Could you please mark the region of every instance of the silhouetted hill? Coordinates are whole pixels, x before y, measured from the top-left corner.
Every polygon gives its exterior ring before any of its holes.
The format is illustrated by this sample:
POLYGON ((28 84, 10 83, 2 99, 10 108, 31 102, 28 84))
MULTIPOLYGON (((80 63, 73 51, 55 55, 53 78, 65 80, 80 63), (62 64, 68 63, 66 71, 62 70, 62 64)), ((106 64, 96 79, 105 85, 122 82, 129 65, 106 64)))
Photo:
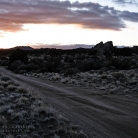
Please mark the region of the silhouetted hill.
POLYGON ((28 46, 17 46, 9 49, 13 50, 17 49, 26 50, 34 50, 32 47, 28 46))

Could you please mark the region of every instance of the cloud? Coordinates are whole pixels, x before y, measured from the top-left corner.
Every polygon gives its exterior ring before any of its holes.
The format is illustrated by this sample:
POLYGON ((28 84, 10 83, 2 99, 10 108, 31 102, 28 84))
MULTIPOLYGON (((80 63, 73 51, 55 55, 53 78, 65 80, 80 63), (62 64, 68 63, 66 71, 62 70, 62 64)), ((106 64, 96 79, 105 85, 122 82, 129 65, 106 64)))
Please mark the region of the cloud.
POLYGON ((121 12, 120 13, 120 17, 124 19, 125 20, 133 22, 138 22, 138 13, 135 12, 123 11, 121 12))
POLYGON ((99 4, 94 3, 90 2, 85 2, 81 3, 79 2, 75 2, 71 3, 70 1, 47 0, 24 0, 26 1, 20 0, 0 0, 0 30, 14 32, 23 30, 23 25, 26 24, 57 24, 75 24, 79 26, 84 28, 97 29, 101 29, 120 30, 127 27, 123 21, 124 20, 134 21, 137 22, 137 15, 138 13, 133 13, 125 11, 121 12, 116 10, 112 7, 104 6, 102 6, 99 4))
POLYGON ((125 5, 129 5, 127 4, 132 5, 138 6, 138 2, 135 0, 113 0, 113 2, 123 6, 125 5))

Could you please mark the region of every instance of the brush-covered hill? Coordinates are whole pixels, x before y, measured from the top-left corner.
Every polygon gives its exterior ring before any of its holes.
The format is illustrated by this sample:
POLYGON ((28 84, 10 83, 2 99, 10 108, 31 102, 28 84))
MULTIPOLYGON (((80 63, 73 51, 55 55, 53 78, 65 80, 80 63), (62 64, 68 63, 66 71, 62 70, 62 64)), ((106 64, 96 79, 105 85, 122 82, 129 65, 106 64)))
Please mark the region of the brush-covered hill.
POLYGON ((28 46, 17 46, 10 49, 13 50, 20 49, 23 50, 34 50, 32 47, 28 46))

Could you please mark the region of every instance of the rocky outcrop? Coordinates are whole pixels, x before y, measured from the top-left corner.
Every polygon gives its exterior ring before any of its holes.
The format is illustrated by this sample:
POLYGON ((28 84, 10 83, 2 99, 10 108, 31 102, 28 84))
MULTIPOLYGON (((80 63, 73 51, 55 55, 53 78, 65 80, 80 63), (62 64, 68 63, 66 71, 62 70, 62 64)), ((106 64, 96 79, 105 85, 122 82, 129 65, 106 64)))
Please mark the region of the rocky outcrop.
POLYGON ((114 47, 113 46, 113 42, 111 41, 107 41, 109 42, 103 43, 101 40, 101 42, 95 45, 94 48, 96 50, 98 50, 97 55, 98 58, 101 59, 105 59, 107 55, 108 56, 111 56, 112 51, 114 47))
POLYGON ((103 43, 101 40, 101 42, 95 45, 94 48, 96 50, 101 50, 101 49, 105 51, 106 50, 111 50, 113 47, 113 42, 111 41, 107 41, 109 42, 103 43))
POLYGON ((96 50, 103 49, 104 47, 104 45, 102 41, 101 42, 95 45, 94 48, 96 50))
POLYGON ((107 41, 109 42, 104 43, 104 50, 112 50, 113 48, 113 42, 111 41, 107 41))

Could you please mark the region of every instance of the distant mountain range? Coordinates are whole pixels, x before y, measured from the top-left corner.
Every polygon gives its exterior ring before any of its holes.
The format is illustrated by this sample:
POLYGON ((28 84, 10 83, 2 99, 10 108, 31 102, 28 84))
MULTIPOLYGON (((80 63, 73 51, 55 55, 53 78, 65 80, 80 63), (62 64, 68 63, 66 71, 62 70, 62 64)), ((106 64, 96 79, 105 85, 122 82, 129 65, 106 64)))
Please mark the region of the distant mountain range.
MULTIPOLYGON (((9 49, 13 50, 17 49, 28 50, 33 50, 38 49, 49 48, 64 49, 71 49, 82 48, 86 48, 90 49, 94 47, 96 45, 92 45, 80 44, 76 44, 72 45, 50 45, 36 46, 31 46, 33 47, 27 46, 17 46, 9 49)), ((116 46, 114 47, 121 48, 128 47, 130 46, 116 46)))
POLYGON ((61 45, 57 44, 56 46, 55 44, 51 45, 53 44, 49 45, 45 44, 47 45, 37 45, 31 46, 35 49, 47 48, 51 48, 62 49, 70 49, 83 48, 91 48, 95 45, 80 44, 76 44, 72 45, 74 44, 68 45, 61 45))
MULTIPOLYGON (((90 49, 94 47, 96 45, 79 44, 76 44, 72 45, 74 44, 70 45, 60 45, 56 44, 58 45, 37 45, 31 46, 35 49, 47 48, 51 48, 62 49, 72 49, 83 48, 90 49)), ((121 45, 123 46, 119 45, 121 46, 114 46, 118 48, 131 47, 129 46, 125 46, 121 45)))

